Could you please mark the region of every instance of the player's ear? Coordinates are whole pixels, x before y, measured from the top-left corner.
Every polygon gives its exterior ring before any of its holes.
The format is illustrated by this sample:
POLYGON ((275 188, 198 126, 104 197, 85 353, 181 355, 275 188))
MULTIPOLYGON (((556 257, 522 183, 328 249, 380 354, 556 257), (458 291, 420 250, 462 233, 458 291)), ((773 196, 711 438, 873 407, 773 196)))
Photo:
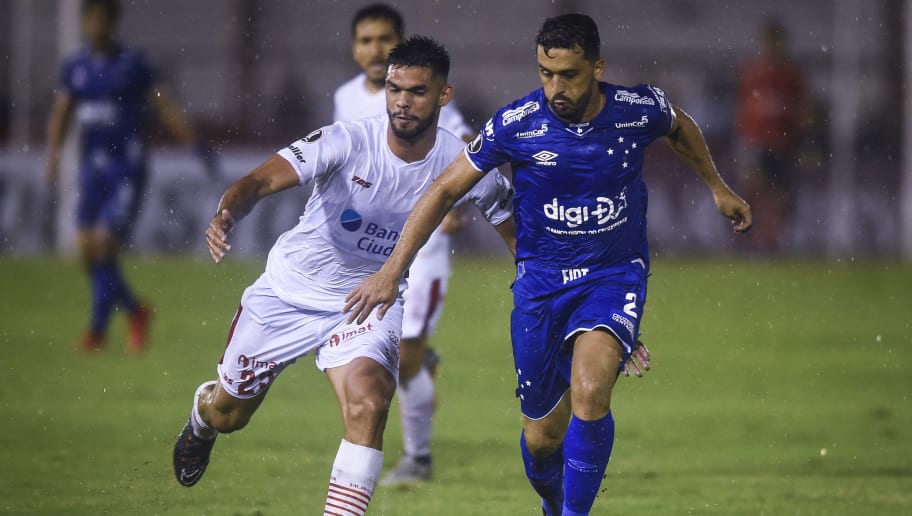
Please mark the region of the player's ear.
POLYGON ((598 58, 595 62, 593 71, 595 79, 601 81, 605 71, 605 60, 602 58, 598 58))
POLYGON ((439 99, 439 106, 442 107, 448 104, 452 100, 453 96, 453 88, 451 84, 446 84, 441 91, 439 99))

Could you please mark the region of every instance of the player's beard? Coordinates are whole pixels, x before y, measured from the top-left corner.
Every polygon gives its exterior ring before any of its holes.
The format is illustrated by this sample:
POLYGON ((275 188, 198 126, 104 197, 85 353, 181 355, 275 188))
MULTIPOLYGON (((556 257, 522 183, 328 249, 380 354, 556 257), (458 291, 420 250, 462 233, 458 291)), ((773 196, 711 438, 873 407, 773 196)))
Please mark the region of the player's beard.
POLYGON ((554 114, 560 118, 571 123, 578 123, 580 122, 591 99, 595 89, 594 87, 583 93, 575 102, 564 95, 558 94, 554 95, 551 99, 548 99, 549 106, 554 114), (555 105, 555 100, 560 100, 566 102, 565 108, 561 109, 555 105))
POLYGON ((398 119, 395 118, 395 114, 389 111, 387 111, 389 119, 390 127, 395 137, 402 139, 412 139, 422 134, 435 122, 436 117, 432 116, 425 119, 415 118, 417 122, 414 127, 407 129, 403 129, 397 126, 398 119))

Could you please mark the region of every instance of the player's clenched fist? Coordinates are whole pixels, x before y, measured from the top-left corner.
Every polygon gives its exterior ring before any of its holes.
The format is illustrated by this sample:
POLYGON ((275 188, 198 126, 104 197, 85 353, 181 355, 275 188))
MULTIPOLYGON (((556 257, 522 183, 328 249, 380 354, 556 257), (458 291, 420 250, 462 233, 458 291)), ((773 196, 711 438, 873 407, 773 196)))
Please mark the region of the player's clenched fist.
POLYGON ((362 324, 369 316, 374 308, 379 307, 377 317, 382 320, 387 311, 397 300, 399 283, 398 278, 389 278, 382 269, 370 276, 363 282, 352 290, 345 299, 346 303, 343 309, 343 313, 352 312, 348 319, 349 324, 357 320, 358 325, 362 324))
POLYGON ((227 241, 227 237, 234 224, 234 218, 227 209, 223 209, 220 213, 213 218, 206 230, 207 243, 210 254, 215 262, 218 263, 224 258, 225 254, 231 250, 231 246, 227 241))

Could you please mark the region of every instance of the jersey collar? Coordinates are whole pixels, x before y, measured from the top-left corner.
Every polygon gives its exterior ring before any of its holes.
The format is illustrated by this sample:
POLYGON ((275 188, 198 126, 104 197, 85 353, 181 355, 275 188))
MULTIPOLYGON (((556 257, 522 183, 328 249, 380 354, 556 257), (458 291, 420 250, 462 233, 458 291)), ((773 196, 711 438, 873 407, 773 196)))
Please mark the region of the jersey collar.
MULTIPOLYGON (((561 119, 551 110, 543 89, 540 92, 541 100, 548 115, 554 122, 557 125, 567 132, 581 138, 585 136, 596 128, 599 122, 606 116, 609 109, 609 104, 607 96, 605 104, 602 109, 593 120, 581 123, 568 123, 561 119)), ((598 84, 598 90, 605 96, 608 84, 600 81, 598 84)))

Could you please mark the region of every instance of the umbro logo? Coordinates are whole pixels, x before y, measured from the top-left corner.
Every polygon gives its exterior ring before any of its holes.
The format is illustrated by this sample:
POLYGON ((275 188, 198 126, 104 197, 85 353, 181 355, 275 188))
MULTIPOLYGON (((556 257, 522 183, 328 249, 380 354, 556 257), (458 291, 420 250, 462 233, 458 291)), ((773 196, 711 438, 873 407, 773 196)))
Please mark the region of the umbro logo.
POLYGON ((559 154, 545 150, 544 150, 532 155, 532 158, 536 160, 536 164, 543 166, 556 166, 557 164, 554 160, 559 154))
POLYGON ((365 180, 355 175, 355 176, 352 177, 352 182, 354 182, 359 185, 365 188, 370 188, 373 184, 373 183, 365 180))

